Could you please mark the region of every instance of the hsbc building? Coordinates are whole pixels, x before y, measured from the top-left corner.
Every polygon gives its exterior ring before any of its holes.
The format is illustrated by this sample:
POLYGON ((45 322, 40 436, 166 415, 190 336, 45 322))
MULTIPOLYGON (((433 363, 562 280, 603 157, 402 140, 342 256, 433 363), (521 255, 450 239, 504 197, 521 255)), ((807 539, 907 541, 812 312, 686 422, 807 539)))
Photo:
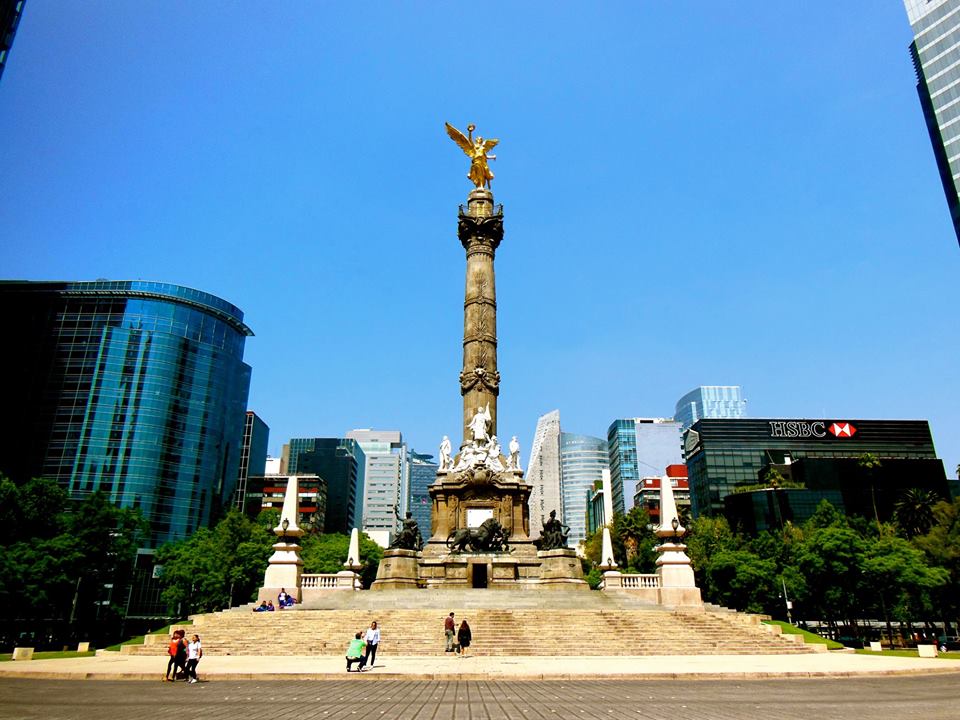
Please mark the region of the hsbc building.
MULTIPOLYGON (((694 516, 728 514, 730 505, 744 505, 747 500, 727 496, 738 495, 737 488, 757 485, 773 466, 795 487, 790 492, 793 505, 785 510, 791 521, 800 522, 824 498, 848 513, 860 513, 873 485, 882 520, 881 506, 889 513, 905 487, 924 487, 948 499, 950 495, 942 462, 937 457, 928 422, 920 420, 862 420, 849 418, 795 419, 701 419, 683 436, 691 496, 691 509, 694 516), (866 452, 880 459, 880 467, 867 472, 860 466, 859 459, 866 452)), ((767 503, 771 498, 753 498, 767 503)))

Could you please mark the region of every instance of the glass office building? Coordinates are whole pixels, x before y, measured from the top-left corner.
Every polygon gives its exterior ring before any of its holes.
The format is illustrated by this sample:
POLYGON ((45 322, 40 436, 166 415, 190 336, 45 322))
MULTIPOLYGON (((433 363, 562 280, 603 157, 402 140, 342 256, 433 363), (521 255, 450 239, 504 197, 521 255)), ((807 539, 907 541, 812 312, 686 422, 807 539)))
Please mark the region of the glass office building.
POLYGON ((904 3, 914 36, 910 51, 918 80, 917 89, 921 107, 933 148, 935 158, 956 235, 960 243, 960 0, 905 0, 904 3))
MULTIPOLYGON (((869 483, 875 481, 877 490, 888 482, 884 478, 892 472, 889 487, 925 487, 935 490, 945 499, 950 498, 942 463, 937 459, 928 423, 924 421, 774 419, 703 419, 694 424, 685 437, 692 512, 695 517, 706 514, 717 515, 725 511, 725 498, 735 493, 737 487, 757 485, 768 467, 773 466, 811 491, 841 491, 847 510, 872 502, 863 498, 870 493, 869 483), (880 458, 882 471, 875 471, 870 478, 859 470, 858 458, 866 452, 880 458), (902 460, 914 461, 904 467, 902 460)), ((812 508, 820 499, 812 498, 812 508)))
POLYGON ((427 488, 436 480, 436 473, 439 467, 432 455, 419 453, 412 450, 408 455, 410 484, 409 497, 409 509, 425 541, 431 536, 432 532, 432 502, 427 488))
POLYGON ((34 475, 56 480, 76 498, 101 490, 117 505, 140 509, 151 525, 150 546, 187 536, 219 514, 230 501, 236 484, 251 370, 242 360, 246 337, 252 335, 237 307, 208 293, 171 284, 138 281, 46 282, 0 281, 0 326, 9 343, 0 357, 0 369, 7 406, 0 435, 0 469, 19 482, 34 475))
POLYGON ((592 491, 596 483, 602 480, 602 471, 608 468, 607 440, 600 438, 561 432, 560 437, 560 455, 561 483, 563 503, 563 520, 569 526, 568 547, 575 547, 586 538, 588 525, 588 496, 592 491))
POLYGON ((625 514, 625 499, 624 486, 635 488, 640 477, 637 466, 636 433, 636 425, 634 419, 618 419, 613 422, 608 429, 608 458, 611 475, 612 501, 612 506, 614 513, 625 514))
POLYGON ((233 506, 242 513, 245 508, 249 477, 266 475, 266 461, 269 438, 269 428, 263 420, 253 412, 248 410, 246 415, 242 440, 241 444, 237 484, 234 494, 233 506))
POLYGON ((292 438, 284 448, 286 460, 286 473, 290 475, 314 474, 326 481, 327 491, 324 526, 327 533, 340 533, 349 534, 351 530, 362 526, 362 495, 364 483, 365 454, 356 440, 343 438, 292 438))
POLYGON ((676 404, 675 409, 674 420, 680 423, 684 432, 698 420, 704 418, 739 418, 746 417, 746 401, 742 396, 741 386, 700 386, 684 395, 676 404))

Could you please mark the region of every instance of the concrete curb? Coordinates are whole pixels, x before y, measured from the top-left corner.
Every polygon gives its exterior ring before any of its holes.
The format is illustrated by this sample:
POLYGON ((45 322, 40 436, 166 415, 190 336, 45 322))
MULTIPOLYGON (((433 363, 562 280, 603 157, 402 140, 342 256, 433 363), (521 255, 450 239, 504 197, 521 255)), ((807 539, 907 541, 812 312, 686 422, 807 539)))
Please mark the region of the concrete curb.
MULTIPOLYGON (((939 670, 930 668, 875 670, 822 671, 799 670, 795 671, 771 672, 665 672, 581 674, 575 673, 502 673, 480 672, 450 673, 425 672, 420 674, 383 672, 379 673, 282 673, 228 672, 207 674, 200 684, 236 681, 348 681, 352 682, 403 681, 486 681, 499 680, 522 681, 572 681, 595 680, 612 681, 695 680, 754 680, 816 678, 824 679, 879 676, 942 675, 960 674, 960 667, 939 670)), ((157 681, 157 672, 68 672, 13 670, 0 673, 0 681, 4 678, 58 680, 157 681)))

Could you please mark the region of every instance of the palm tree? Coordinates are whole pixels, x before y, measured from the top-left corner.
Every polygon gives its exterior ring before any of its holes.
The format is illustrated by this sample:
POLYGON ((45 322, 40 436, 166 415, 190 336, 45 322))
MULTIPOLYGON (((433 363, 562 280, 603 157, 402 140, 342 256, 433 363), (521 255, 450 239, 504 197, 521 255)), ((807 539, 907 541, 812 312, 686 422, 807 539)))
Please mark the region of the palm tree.
POLYGON ((871 453, 864 453, 859 456, 858 461, 859 467, 865 471, 870 482, 871 498, 876 523, 879 535, 882 535, 881 525, 877 509, 875 493, 875 486, 874 469, 881 467, 881 462, 876 456, 871 453))
POLYGON ((936 493, 920 488, 912 488, 906 490, 895 505, 895 518, 897 523, 909 538, 927 533, 934 524, 934 517, 932 508, 940 499, 936 493))

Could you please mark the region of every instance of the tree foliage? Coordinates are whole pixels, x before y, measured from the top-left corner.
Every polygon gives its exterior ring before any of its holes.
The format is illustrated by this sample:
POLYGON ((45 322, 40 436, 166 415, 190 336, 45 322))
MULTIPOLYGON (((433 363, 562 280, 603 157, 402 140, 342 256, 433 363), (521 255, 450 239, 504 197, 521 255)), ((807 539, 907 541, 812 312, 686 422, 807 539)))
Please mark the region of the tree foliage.
MULTIPOLYGON (((310 536, 303 540, 301 556, 304 562, 304 573, 334 573, 343 570, 349 548, 349 536, 335 533, 310 536)), ((364 533, 360 533, 359 540, 360 557, 359 561, 363 567, 360 573, 364 587, 369 587, 375 579, 379 563, 383 555, 383 549, 364 533)))
POLYGON ((269 526, 270 518, 262 522, 252 521, 236 510, 231 510, 214 528, 201 528, 189 538, 163 545, 156 552, 156 563, 162 566, 163 598, 172 613, 181 616, 193 613, 217 610, 254 600, 262 581, 272 545, 276 538, 269 526))
POLYGON ((81 500, 73 500, 53 481, 35 478, 19 486, 0 475, 0 620, 16 622, 19 632, 33 632, 56 625, 63 633, 91 635, 96 626, 107 625, 123 611, 116 601, 129 581, 138 542, 148 528, 139 511, 118 508, 102 493, 94 493, 81 500), (109 605, 101 603, 109 597, 115 600, 109 605))

